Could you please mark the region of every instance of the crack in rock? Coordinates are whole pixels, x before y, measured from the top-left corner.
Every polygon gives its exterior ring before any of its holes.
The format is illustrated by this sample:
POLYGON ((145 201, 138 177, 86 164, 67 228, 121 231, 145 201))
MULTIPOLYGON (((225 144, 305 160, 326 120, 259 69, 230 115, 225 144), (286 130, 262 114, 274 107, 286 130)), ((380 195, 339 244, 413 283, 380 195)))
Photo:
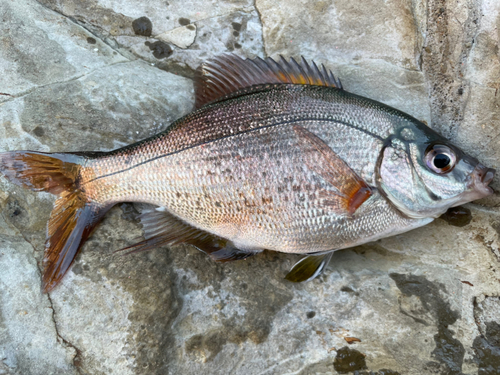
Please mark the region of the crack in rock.
POLYGON ((82 374, 81 368, 82 360, 82 351, 76 346, 64 338, 59 332, 56 320, 56 315, 53 303, 49 293, 47 293, 47 297, 51 307, 52 311, 52 319, 55 328, 56 334, 60 342, 61 342, 67 347, 74 349, 75 353, 73 357, 72 363, 75 368, 79 374, 82 374))
MULTIPOLYGON (((66 18, 67 19, 77 26, 83 29, 98 39, 103 43, 109 47, 124 58, 130 61, 133 60, 128 56, 124 55, 121 50, 117 49, 114 45, 111 44, 107 38, 103 38, 103 36, 99 35, 88 28, 84 26, 84 24, 74 17, 70 16, 51 8, 38 0, 34 0, 39 4, 46 9, 66 18)), ((114 39, 113 42, 117 43, 114 39)))
MULTIPOLYGON (((47 293, 47 298, 50 304, 50 308, 52 309, 52 313, 51 317, 54 324, 54 328, 59 342, 64 344, 67 347, 73 348, 75 350, 75 354, 72 361, 73 365, 79 374, 83 373, 80 371, 82 351, 77 347, 73 344, 67 340, 59 333, 55 315, 56 315, 52 299, 51 300, 50 294, 47 293)), ((43 271, 42 270, 40 264, 37 260, 35 254, 38 251, 34 245, 14 223, 6 218, 3 209, 0 214, 1 214, 5 222, 13 226, 19 233, 22 237, 33 249, 32 254, 35 260, 40 279, 43 271)))
MULTIPOLYGON (((261 26, 262 30, 264 29, 264 25, 262 21, 263 18, 260 10, 257 5, 257 0, 254 0, 254 8, 258 16, 259 22, 261 26)), ((261 35, 262 45, 264 52, 264 57, 268 57, 269 55, 267 50, 265 41, 264 32, 262 31, 260 34, 261 35)))
POLYGON ((39 85, 20 93, 16 95, 8 95, 12 97, 0 103, 6 103, 17 99, 22 98, 37 91, 37 90, 42 89, 56 85, 63 84, 79 80, 80 79, 93 74, 103 69, 120 64, 125 64, 132 63, 134 60, 129 60, 125 61, 121 61, 99 67, 95 69, 75 77, 73 77, 67 80, 61 81, 57 81, 42 85, 39 85))

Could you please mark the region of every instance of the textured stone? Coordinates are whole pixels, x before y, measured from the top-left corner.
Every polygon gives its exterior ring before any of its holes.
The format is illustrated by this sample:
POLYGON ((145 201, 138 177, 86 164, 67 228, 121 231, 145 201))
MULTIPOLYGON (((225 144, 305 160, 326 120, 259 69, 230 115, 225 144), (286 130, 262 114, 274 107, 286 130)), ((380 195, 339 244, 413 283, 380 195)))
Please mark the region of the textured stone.
POLYGON ((45 85, 77 78, 101 67, 126 60, 101 41, 92 44, 86 39, 93 36, 88 31, 74 23, 70 20, 47 9, 34 1, 0 1, 0 15, 2 22, 0 22, 0 64, 2 71, 0 78, 0 102, 29 91, 34 88, 45 85))
POLYGON ((387 1, 379 0, 360 3, 348 0, 334 1, 321 1, 305 0, 277 5, 274 1, 264 0, 257 0, 256 6, 262 16, 265 53, 271 56, 303 56, 324 64, 340 77, 344 85, 349 91, 378 100, 407 112, 419 119, 429 122, 430 112, 424 76, 420 69, 420 58, 425 36, 425 7, 424 3, 401 0, 387 1))
MULTIPOLYGON (((359 375, 496 374, 500 366, 499 329, 500 196, 469 204, 473 221, 458 229, 441 220, 414 231, 334 254, 324 275, 306 284, 290 284, 282 278, 297 260, 297 256, 265 252, 242 262, 217 264, 189 245, 124 256, 112 252, 136 242, 142 233, 136 221, 141 207, 123 203, 110 211, 84 247, 62 284, 48 295, 41 294, 39 265, 45 240, 45 227, 55 197, 25 190, 0 179, 0 374, 284 374, 332 374, 358 371, 359 375)), ((245 56, 304 56, 330 67, 349 91, 382 101, 429 123, 489 166, 500 167, 498 99, 500 68, 498 55, 500 7, 495 0, 367 1, 252 1, 68 0, 0 0, 0 132, 0 150, 29 149, 43 151, 111 150, 153 135, 193 108, 192 80, 194 69, 205 59, 229 51, 245 56)))
POLYGON ((157 38, 165 42, 168 42, 174 44, 178 47, 184 49, 192 45, 195 39, 196 35, 196 25, 188 25, 186 26, 182 26, 166 32, 157 36, 157 38))
POLYGON ((162 69, 192 77, 199 63, 224 51, 237 53, 246 56, 263 55, 262 36, 262 26, 252 1, 245 0, 237 1, 214 1, 192 0, 188 1, 178 0, 166 2, 161 0, 151 0, 140 2, 133 0, 124 1, 90 0, 83 2, 79 0, 60 1, 56 0, 41 0, 40 2, 60 13, 66 15, 99 36, 108 44, 130 58, 138 57, 147 61, 162 69), (145 16, 152 24, 151 36, 137 35, 133 27, 133 22, 145 16), (171 43, 172 53, 168 59, 162 59, 155 55, 155 49, 149 46, 160 41, 171 43), (236 25, 237 31, 232 25, 236 25))

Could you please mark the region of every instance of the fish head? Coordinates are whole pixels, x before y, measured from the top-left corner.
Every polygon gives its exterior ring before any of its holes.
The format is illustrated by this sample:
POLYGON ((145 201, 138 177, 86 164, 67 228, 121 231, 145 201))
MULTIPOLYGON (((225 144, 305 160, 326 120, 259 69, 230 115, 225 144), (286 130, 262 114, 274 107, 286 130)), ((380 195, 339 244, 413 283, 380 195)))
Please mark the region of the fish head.
POLYGON ((489 185, 495 174, 495 170, 482 165, 478 160, 464 152, 440 135, 421 122, 409 122, 400 128, 396 134, 387 139, 380 155, 377 167, 377 184, 380 191, 393 205, 407 216, 413 218, 439 217, 449 208, 491 195, 494 191, 489 185))

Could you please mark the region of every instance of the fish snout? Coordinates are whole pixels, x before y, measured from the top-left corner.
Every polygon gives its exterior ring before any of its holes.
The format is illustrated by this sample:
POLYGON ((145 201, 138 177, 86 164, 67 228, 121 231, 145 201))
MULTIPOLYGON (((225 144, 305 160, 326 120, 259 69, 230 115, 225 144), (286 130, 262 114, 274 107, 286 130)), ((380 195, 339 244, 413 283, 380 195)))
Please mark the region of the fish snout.
POLYGON ((495 169, 489 168, 485 166, 480 163, 478 163, 474 170, 472 174, 473 188, 481 197, 485 197, 494 193, 493 189, 489 185, 492 181, 495 175, 496 171, 495 169))

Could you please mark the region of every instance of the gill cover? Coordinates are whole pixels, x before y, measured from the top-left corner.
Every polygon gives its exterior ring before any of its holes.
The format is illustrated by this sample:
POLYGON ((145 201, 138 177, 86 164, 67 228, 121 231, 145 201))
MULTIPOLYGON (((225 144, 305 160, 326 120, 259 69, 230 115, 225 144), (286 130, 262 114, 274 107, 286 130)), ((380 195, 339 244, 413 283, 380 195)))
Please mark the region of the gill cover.
POLYGON ((449 208, 490 195, 494 191, 487 186, 493 178, 495 170, 484 167, 474 158, 466 154, 435 132, 423 124, 415 120, 400 128, 396 135, 388 139, 379 159, 377 174, 377 183, 380 190, 399 210, 407 216, 413 218, 438 217, 449 208))

